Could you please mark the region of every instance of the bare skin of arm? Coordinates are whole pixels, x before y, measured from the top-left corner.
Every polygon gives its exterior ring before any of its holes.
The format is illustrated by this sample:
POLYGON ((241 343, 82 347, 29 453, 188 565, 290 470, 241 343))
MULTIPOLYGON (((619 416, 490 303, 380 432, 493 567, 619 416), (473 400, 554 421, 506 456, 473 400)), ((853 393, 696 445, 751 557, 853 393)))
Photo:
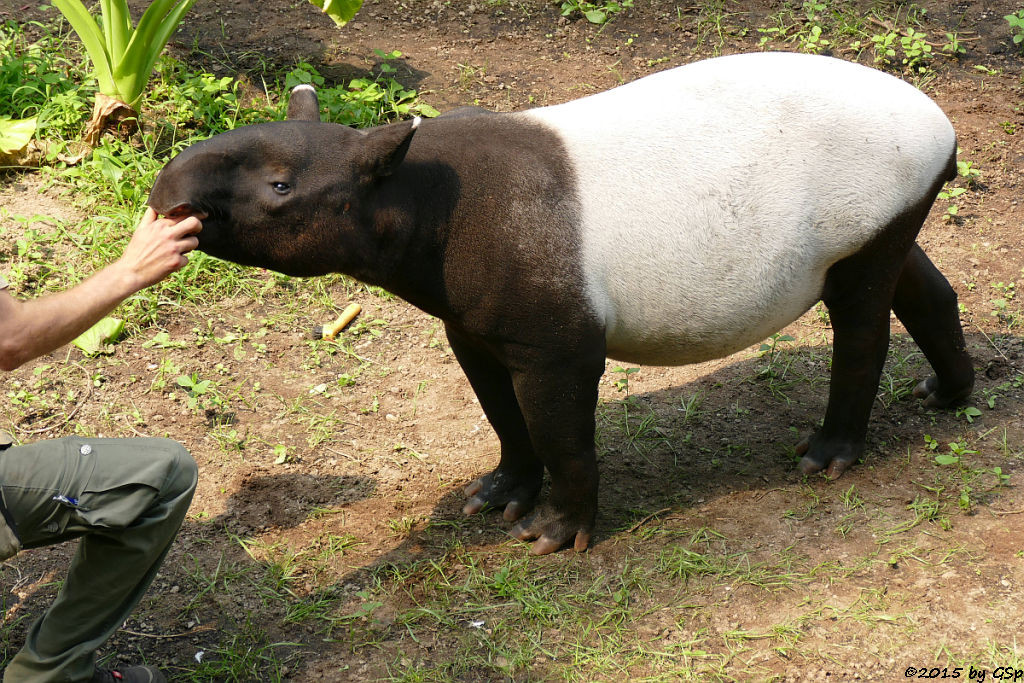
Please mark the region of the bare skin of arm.
POLYGON ((198 244, 197 234, 203 226, 196 216, 180 219, 158 218, 151 208, 146 213, 119 259, 79 284, 68 290, 26 301, 18 301, 5 290, 0 290, 0 369, 13 370, 26 362, 63 346, 91 327, 129 296, 161 280, 171 273, 184 267, 188 261, 187 253, 195 249, 198 244))

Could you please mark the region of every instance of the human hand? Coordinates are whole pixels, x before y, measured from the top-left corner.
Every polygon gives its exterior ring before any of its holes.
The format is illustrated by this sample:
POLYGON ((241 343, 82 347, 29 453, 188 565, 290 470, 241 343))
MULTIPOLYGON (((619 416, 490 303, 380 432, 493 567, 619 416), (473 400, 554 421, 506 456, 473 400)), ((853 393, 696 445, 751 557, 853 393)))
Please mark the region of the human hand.
POLYGON ((200 218, 195 216, 159 218, 152 208, 148 208, 116 265, 125 270, 133 279, 133 287, 136 291, 149 286, 161 280, 171 273, 184 267, 188 262, 187 254, 198 246, 197 235, 202 229, 200 218))

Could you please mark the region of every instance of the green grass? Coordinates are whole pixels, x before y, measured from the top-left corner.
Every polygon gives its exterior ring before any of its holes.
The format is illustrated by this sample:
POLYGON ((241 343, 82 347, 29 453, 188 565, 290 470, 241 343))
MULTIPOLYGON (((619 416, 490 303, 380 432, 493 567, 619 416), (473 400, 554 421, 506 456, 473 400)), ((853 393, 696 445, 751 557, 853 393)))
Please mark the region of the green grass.
POLYGON ((45 129, 47 138, 61 140, 70 138, 80 130, 83 120, 91 111, 89 100, 96 87, 95 81, 82 81, 80 74, 86 71, 84 57, 65 36, 54 33, 46 27, 33 23, 24 26, 9 20, 0 24, 0 76, 0 102, 4 103, 0 114, 16 118, 38 117, 39 129, 45 129), (40 38, 32 38, 25 34, 27 29, 42 33, 40 38))

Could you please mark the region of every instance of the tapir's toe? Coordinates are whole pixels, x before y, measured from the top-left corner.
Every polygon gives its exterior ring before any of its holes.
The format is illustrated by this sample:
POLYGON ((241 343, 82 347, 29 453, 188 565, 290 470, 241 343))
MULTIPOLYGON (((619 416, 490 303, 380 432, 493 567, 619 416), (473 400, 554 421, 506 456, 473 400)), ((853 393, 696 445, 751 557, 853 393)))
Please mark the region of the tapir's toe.
POLYGON ((796 445, 795 451, 798 456, 802 456, 797 466, 804 476, 823 472, 827 478, 834 480, 839 478, 860 457, 861 449, 853 447, 845 443, 828 444, 809 435, 796 445))
POLYGON ((530 553, 537 556, 550 554, 559 550, 564 544, 554 539, 544 536, 542 536, 535 541, 531 547, 530 553))
POLYGON ((487 506, 487 502, 483 499, 475 496, 472 496, 466 503, 463 508, 463 513, 467 515, 475 514, 483 510, 487 506))
POLYGON ((520 519, 534 508, 541 483, 531 479, 515 478, 496 471, 473 481, 465 487, 464 493, 469 497, 463 508, 464 514, 471 515, 487 509, 504 509, 503 518, 510 523, 520 519))
POLYGON ((937 376, 931 376, 917 384, 912 392, 916 398, 922 399, 923 405, 927 408, 949 408, 962 404, 971 393, 973 386, 973 373, 963 381, 959 382, 959 386, 954 387, 948 382, 941 382, 937 376))
POLYGON ((838 459, 834 459, 825 470, 825 476, 831 480, 836 480, 854 463, 838 459))
POLYGON ((503 513, 503 519, 508 522, 514 522, 520 519, 532 509, 521 501, 513 500, 507 504, 503 513))

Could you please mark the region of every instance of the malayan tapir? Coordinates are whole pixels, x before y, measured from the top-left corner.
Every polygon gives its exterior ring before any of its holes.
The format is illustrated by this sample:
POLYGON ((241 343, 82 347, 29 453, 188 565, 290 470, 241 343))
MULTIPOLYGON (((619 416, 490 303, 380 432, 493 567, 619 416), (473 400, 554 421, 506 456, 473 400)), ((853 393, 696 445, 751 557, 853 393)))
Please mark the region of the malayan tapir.
POLYGON ((955 292, 914 240, 938 191, 955 173, 956 136, 939 107, 912 85, 870 68, 828 57, 762 52, 711 59, 666 71, 565 104, 500 115, 466 107, 432 120, 403 122, 362 130, 320 122, 315 94, 309 87, 293 92, 288 121, 260 124, 224 133, 185 149, 161 171, 148 201, 159 214, 201 216, 200 249, 217 257, 299 276, 341 272, 383 287, 444 321, 449 342, 501 442, 498 468, 467 486, 466 514, 497 506, 538 555, 572 543, 578 551, 587 548, 597 511, 598 473, 595 456, 595 409, 606 356, 641 364, 687 364, 725 356, 764 339, 823 299, 835 334, 829 403, 820 430, 798 446, 801 471, 838 476, 860 457, 889 339, 890 308, 902 321, 936 372, 913 391, 929 408, 955 405, 970 393, 975 375, 960 325, 955 292), (545 468, 552 479, 549 498, 538 503, 545 468))

